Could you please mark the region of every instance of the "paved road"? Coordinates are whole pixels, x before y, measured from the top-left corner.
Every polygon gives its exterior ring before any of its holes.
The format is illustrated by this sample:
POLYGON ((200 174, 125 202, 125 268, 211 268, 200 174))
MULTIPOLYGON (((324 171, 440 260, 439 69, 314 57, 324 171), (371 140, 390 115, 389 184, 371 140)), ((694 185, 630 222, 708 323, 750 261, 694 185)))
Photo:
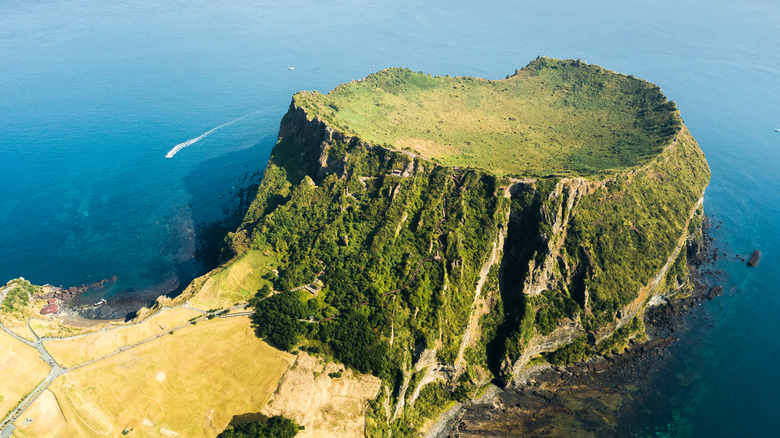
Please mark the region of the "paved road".
MULTIPOLYGON (((41 358, 51 367, 49 374, 33 391, 16 406, 0 424, 0 438, 6 438, 10 436, 15 428, 13 424, 18 418, 56 378, 68 372, 58 364, 45 348, 41 340, 31 328, 28 320, 28 327, 35 337, 36 341, 30 341, 18 335, 0 323, 0 327, 4 331, 18 340, 38 350, 41 358)), ((0 303, 1 305, 8 293, 16 287, 16 285, 11 285, 3 289, 0 295, 0 303)))
MULTIPOLYGON (((49 386, 55 380, 59 377, 75 370, 109 358, 162 337, 191 325, 190 321, 159 334, 130 345, 123 346, 107 354, 70 368, 62 368, 43 346, 43 341, 79 338, 122 328, 130 327, 149 321, 147 318, 134 324, 108 327, 95 332, 67 337, 56 338, 46 337, 42 338, 30 327, 28 319, 28 327, 35 337, 35 341, 28 340, 11 331, 0 322, 1 329, 21 342, 38 350, 41 357, 51 368, 47 377, 6 416, 0 423, 0 438, 9 438, 15 429, 14 423, 25 411, 49 386)), ((194 320, 206 319, 210 312, 205 311, 191 307, 188 302, 181 305, 167 309, 172 309, 184 307, 203 313, 194 320)), ((0 303, 1 305, 8 293, 17 286, 14 284, 3 288, 0 292, 0 303)), ((240 312, 234 314, 217 316, 220 318, 246 316, 250 315, 254 312, 240 312)), ((229 311, 245 307, 244 305, 237 305, 224 310, 229 311)))

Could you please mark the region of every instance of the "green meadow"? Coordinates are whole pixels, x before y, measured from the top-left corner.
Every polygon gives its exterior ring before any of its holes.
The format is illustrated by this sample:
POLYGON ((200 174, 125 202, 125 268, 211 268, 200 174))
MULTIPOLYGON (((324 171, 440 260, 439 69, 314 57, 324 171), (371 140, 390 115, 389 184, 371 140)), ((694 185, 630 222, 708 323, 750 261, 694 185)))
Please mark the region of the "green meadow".
POLYGON ((445 165, 477 167, 503 175, 529 177, 578 175, 583 176, 606 174, 644 164, 663 149, 680 129, 681 121, 675 105, 666 99, 659 87, 641 79, 616 73, 581 61, 539 58, 502 81, 468 77, 431 76, 406 69, 388 69, 337 87, 326 95, 316 92, 300 92, 294 96, 295 105, 305 107, 310 118, 318 116, 335 128, 369 142, 414 152, 445 165))

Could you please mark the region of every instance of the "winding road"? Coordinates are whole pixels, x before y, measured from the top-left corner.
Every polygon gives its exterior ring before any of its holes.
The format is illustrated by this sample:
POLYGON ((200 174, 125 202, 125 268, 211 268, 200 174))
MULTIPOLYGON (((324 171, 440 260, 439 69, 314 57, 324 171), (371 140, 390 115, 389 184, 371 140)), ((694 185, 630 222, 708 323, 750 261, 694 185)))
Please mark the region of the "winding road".
MULTIPOLYGON (((40 354, 41 359, 49 365, 51 369, 47 377, 36 386, 0 423, 0 438, 9 438, 15 429, 14 423, 26 410, 50 385, 57 378, 70 372, 109 358, 152 341, 189 326, 193 323, 188 322, 175 327, 164 332, 138 342, 120 347, 113 351, 70 368, 63 368, 49 353, 43 344, 44 341, 75 339, 107 332, 118 329, 132 327, 147 322, 150 318, 146 318, 138 322, 131 324, 105 328, 95 332, 65 337, 39 337, 27 321, 29 331, 35 336, 35 341, 31 341, 20 336, 8 328, 0 322, 0 328, 11 336, 21 342, 38 350, 40 354)), ((253 312, 241 312, 218 315, 214 313, 191 307, 188 302, 178 306, 167 308, 165 311, 183 307, 202 313, 202 314, 191 321, 195 322, 212 315, 221 318, 244 316, 249 315, 253 312)), ((12 284, 4 287, 0 292, 0 305, 4 301, 8 293, 15 288, 17 284, 12 284)), ((235 310, 244 307, 244 305, 238 305, 225 309, 220 309, 219 312, 235 310)))

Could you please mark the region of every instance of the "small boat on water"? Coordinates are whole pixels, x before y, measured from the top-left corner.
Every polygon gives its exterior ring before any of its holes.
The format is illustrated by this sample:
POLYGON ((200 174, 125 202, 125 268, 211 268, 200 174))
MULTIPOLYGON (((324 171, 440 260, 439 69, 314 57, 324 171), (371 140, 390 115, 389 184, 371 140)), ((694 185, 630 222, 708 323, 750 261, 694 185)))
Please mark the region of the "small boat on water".
POLYGON ((289 67, 288 70, 294 71, 295 70, 294 67, 289 67))
POLYGON ((780 127, 779 129, 775 129, 775 132, 780 132, 780 127))

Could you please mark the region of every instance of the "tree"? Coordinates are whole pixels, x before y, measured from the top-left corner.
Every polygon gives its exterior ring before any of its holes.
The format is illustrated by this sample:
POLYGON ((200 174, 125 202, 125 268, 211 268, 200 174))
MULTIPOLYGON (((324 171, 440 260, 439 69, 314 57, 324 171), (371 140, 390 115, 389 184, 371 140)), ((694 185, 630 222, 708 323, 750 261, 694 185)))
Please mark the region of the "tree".
POLYGON ((271 294, 271 289, 269 285, 265 284, 262 288, 257 291, 256 297, 261 299, 266 297, 271 294))
POLYGON ((306 331, 306 327, 299 320, 309 316, 309 310, 297 292, 284 292, 265 299, 254 298, 249 302, 255 309, 255 313, 252 317, 253 324, 256 334, 260 337, 266 337, 268 341, 280 348, 289 351, 293 349, 306 331))
POLYGON ((241 424, 234 427, 229 427, 224 431, 218 435, 218 438, 292 438, 298 434, 300 428, 296 422, 282 416, 276 416, 264 419, 241 424))

